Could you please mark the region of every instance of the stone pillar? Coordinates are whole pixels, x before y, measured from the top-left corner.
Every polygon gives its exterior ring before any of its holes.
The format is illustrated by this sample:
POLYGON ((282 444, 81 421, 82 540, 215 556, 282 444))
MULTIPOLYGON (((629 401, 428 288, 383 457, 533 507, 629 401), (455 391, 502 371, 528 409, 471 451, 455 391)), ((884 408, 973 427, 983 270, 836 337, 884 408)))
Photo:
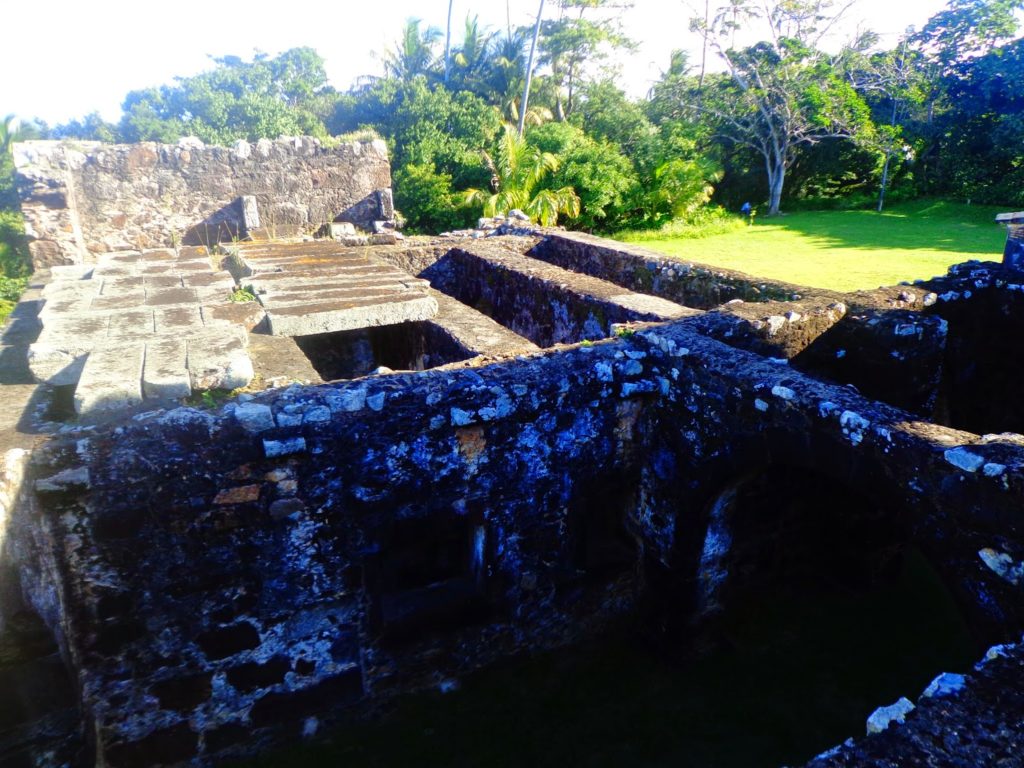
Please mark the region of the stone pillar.
POLYGON ((86 250, 75 202, 71 173, 74 167, 85 162, 85 155, 55 142, 32 141, 14 144, 13 153, 22 210, 33 268, 38 269, 59 265, 80 264, 86 262, 86 250))
POLYGON ((1007 239, 1004 251, 1003 262, 1008 265, 1020 269, 1024 269, 1024 222, 1020 223, 1012 223, 1008 225, 1008 232, 1007 239))

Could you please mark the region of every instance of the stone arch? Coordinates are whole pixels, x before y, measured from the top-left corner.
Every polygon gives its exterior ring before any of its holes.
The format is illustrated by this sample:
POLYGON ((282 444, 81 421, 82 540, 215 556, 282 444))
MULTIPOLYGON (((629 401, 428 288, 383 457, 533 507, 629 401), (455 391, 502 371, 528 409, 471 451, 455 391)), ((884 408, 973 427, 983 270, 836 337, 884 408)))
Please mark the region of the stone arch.
POLYGON ((909 522, 896 506, 816 468, 798 464, 772 463, 753 468, 726 484, 710 498, 703 515, 705 526, 693 575, 694 597, 692 622, 697 624, 723 610, 724 604, 738 594, 758 589, 812 590, 826 584, 835 589, 855 591, 862 586, 873 585, 892 577, 911 538, 909 522))

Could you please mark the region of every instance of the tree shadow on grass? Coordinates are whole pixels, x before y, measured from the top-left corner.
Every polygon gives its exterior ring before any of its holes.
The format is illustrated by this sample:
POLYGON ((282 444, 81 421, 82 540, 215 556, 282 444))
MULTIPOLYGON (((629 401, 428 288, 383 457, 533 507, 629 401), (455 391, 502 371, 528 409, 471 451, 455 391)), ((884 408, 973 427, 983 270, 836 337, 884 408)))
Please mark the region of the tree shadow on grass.
POLYGON ((1006 232, 993 221, 1000 209, 992 206, 971 206, 941 201, 919 201, 892 208, 881 214, 874 211, 849 211, 796 213, 762 221, 767 225, 776 226, 815 240, 823 247, 872 250, 928 250, 976 254, 982 259, 1000 260, 1006 232))

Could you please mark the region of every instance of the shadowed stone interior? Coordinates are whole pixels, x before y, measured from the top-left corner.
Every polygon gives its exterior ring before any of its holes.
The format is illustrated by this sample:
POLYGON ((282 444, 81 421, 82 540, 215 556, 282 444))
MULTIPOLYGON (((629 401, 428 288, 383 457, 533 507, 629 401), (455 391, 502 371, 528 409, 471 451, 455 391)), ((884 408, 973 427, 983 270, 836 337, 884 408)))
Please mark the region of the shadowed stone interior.
POLYGON ((300 336, 295 338, 296 343, 306 355, 325 381, 356 378, 370 374, 382 366, 393 370, 420 371, 471 358, 470 354, 430 321, 383 326, 360 330, 300 336))

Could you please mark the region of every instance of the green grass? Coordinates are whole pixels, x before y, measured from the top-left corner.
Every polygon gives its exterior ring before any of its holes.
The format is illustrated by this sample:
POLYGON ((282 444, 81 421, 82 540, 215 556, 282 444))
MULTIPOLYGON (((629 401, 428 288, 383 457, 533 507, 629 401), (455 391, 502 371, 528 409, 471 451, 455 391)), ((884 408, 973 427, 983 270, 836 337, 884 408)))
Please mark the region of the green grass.
POLYGON ((737 270, 751 275, 805 285, 844 291, 872 288, 944 274, 950 265, 972 259, 1000 260, 1006 231, 994 223, 994 216, 1004 208, 935 201, 918 201, 893 207, 880 214, 873 211, 830 211, 794 213, 771 219, 760 217, 752 227, 740 226, 723 232, 719 222, 716 233, 706 236, 702 229, 622 233, 615 237, 684 260, 737 270))

